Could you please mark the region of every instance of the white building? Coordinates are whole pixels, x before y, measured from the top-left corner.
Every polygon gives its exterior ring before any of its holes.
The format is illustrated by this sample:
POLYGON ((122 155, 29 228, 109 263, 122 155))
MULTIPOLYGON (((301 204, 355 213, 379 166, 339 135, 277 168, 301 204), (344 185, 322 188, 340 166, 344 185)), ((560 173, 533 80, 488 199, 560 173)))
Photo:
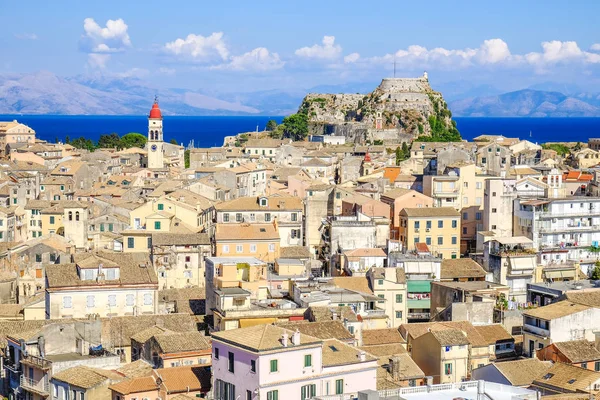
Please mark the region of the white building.
POLYGON ((252 327, 213 333, 213 347, 212 370, 214 379, 213 388, 215 400, 255 399, 279 400, 296 399, 307 400, 316 396, 327 395, 355 394, 361 390, 374 390, 376 386, 377 359, 358 348, 350 346, 336 339, 322 340, 272 325, 261 325, 252 327))

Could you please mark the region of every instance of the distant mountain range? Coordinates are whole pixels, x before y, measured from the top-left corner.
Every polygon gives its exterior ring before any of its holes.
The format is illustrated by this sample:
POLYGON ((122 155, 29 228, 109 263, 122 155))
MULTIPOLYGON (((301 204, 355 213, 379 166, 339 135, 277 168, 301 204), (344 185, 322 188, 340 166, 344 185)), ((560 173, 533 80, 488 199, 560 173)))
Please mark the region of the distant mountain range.
MULTIPOLYGON (((377 81, 338 85, 324 85, 304 90, 272 90, 243 93, 208 94, 186 89, 158 89, 142 79, 127 77, 88 77, 80 76, 63 78, 45 70, 29 74, 0 74, 0 114, 47 114, 142 115, 147 113, 149 105, 156 93, 160 95, 161 108, 165 115, 285 115, 295 112, 307 93, 369 93, 381 82, 377 81)), ((499 117, 517 116, 528 117, 600 117, 600 93, 589 93, 576 86, 550 82, 538 84, 527 89, 506 93, 490 85, 478 85, 465 80, 432 85, 434 90, 440 91, 448 102, 454 116, 499 117)))
POLYGON ((468 117, 595 117, 600 116, 600 96, 583 94, 569 96, 559 92, 526 89, 512 92, 490 96, 467 98, 450 102, 449 107, 452 111, 454 116, 468 117))

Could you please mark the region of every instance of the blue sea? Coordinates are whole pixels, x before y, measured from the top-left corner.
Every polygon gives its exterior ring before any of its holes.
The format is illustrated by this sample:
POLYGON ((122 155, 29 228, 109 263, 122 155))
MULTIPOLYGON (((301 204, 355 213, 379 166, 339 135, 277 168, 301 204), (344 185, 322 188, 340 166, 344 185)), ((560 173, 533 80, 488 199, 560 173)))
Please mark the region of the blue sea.
MULTIPOLYGON (((586 142, 591 137, 600 137, 600 118, 463 118, 457 117, 457 126, 463 138, 470 140, 482 134, 495 134, 526 139, 540 143, 551 141, 577 141, 586 142)), ((68 135, 71 139, 82 136, 95 140, 102 134, 115 133, 121 135, 131 132, 147 133, 147 118, 143 116, 85 116, 41 115, 0 115, 0 120, 11 120, 15 119, 28 125, 36 131, 39 138, 52 142, 57 139, 63 141, 68 135)), ((196 147, 222 146, 224 136, 234 135, 238 133, 259 130, 263 130, 269 119, 274 119, 279 123, 284 117, 248 116, 165 116, 164 121, 164 134, 166 142, 173 138, 187 146, 192 139, 196 147)))

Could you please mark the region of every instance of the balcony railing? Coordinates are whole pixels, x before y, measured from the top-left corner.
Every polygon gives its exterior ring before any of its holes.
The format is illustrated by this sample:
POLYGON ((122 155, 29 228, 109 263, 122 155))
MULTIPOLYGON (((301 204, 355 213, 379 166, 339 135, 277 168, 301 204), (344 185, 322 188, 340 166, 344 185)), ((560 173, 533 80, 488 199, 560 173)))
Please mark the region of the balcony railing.
POLYGON ((21 363, 34 366, 44 370, 50 369, 52 364, 52 362, 48 360, 41 357, 32 355, 29 355, 21 359, 21 363))
POLYGON ((544 233, 549 232, 577 231, 595 231, 600 230, 600 225, 576 224, 568 224, 567 226, 561 227, 540 227, 539 230, 544 233))
POLYGON ((595 209, 585 208, 578 211, 563 212, 551 211, 544 211, 536 213, 541 218, 564 218, 582 216, 594 216, 592 215, 600 216, 600 209, 595 209))
POLYGON ((406 315, 408 315, 408 319, 424 319, 429 320, 430 318, 430 313, 422 312, 410 312, 406 315))
POLYGON ((29 392, 34 392, 42 395, 43 396, 48 396, 50 393, 50 388, 48 382, 43 380, 35 381, 22 375, 20 379, 20 383, 22 388, 29 392))

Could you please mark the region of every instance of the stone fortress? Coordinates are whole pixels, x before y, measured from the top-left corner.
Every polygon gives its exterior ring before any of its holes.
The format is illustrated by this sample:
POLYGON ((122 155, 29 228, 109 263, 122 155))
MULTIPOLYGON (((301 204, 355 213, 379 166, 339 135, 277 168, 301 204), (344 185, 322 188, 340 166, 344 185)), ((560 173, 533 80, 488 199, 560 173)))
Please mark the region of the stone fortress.
MULTIPOLYGON (((308 114, 312 134, 325 134, 345 136, 347 141, 359 143, 370 141, 381 140, 387 143, 399 143, 410 140, 420 135, 429 135, 431 131, 428 121, 429 116, 446 109, 446 105, 440 93, 433 91, 429 83, 426 71, 420 78, 384 78, 379 86, 372 92, 368 94, 323 94, 311 93, 304 98, 300 111, 308 114)), ((450 117, 441 116, 445 123, 450 124, 450 117)))

